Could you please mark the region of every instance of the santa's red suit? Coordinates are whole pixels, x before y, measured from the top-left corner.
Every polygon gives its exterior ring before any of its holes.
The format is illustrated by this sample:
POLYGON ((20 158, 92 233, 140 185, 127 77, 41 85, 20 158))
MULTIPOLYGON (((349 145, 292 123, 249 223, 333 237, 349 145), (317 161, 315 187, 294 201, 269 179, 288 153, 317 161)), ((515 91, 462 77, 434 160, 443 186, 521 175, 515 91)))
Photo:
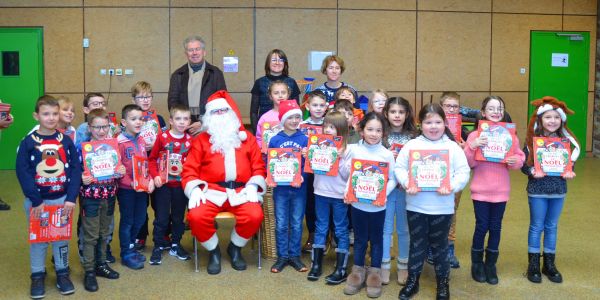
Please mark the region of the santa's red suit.
MULTIPOLYGON (((238 134, 241 140, 241 145, 224 153, 214 152, 211 148, 211 136, 206 130, 198 135, 193 141, 182 172, 182 184, 185 193, 192 204, 200 194, 205 201, 196 202, 197 206, 188 211, 188 220, 193 234, 205 248, 210 251, 216 248, 218 244, 218 240, 214 223, 215 216, 220 212, 230 212, 234 214, 236 219, 236 224, 231 236, 231 242, 239 247, 243 247, 252 236, 258 231, 263 219, 263 213, 259 201, 266 190, 265 178, 266 174, 264 162, 261 157, 261 152, 253 135, 241 126, 238 134)), ((234 111, 241 123, 240 114, 234 101, 226 91, 218 91, 209 98, 206 105, 207 114, 217 109, 227 108, 234 111)))

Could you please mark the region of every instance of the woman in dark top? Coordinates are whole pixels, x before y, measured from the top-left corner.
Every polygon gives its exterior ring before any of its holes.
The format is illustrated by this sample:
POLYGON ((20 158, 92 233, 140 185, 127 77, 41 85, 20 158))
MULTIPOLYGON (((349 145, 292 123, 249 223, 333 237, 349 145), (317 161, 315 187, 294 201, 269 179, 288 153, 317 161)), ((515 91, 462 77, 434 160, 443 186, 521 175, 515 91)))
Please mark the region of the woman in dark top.
POLYGON ((254 85, 251 91, 252 96, 251 101, 250 113, 252 129, 255 130, 259 119, 263 114, 272 109, 273 104, 268 95, 268 88, 271 82, 278 80, 282 81, 288 85, 291 92, 290 95, 290 99, 293 99, 299 102, 300 90, 295 80, 289 76, 289 67, 286 54, 281 49, 273 49, 267 55, 265 63, 265 76, 261 77, 255 81, 254 85))

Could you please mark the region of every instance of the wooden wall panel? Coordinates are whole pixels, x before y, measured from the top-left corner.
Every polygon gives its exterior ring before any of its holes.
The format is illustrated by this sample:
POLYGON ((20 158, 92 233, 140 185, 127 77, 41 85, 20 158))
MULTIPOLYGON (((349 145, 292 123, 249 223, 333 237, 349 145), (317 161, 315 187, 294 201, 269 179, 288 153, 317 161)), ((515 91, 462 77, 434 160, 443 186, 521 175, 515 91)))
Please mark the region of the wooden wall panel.
POLYGON ((513 91, 527 91, 529 84, 530 34, 530 30, 561 30, 561 16, 539 15, 511 14, 495 14, 493 19, 492 46, 492 90, 513 91), (526 67, 526 74, 520 74, 520 67, 526 67))
POLYGON ((222 57, 229 56, 234 56, 239 58, 239 72, 235 73, 224 73, 225 78, 228 90, 232 92, 250 92, 254 81, 254 56, 253 49, 254 43, 253 38, 254 34, 253 25, 253 13, 251 9, 214 9, 213 18, 213 51, 215 59, 214 63, 223 71, 223 64, 222 57), (233 51, 233 55, 229 54, 230 50, 233 51))
POLYGON ((351 10, 339 12, 339 27, 346 29, 339 32, 339 55, 345 60, 346 66, 344 77, 346 81, 361 91, 369 91, 379 88, 391 91, 409 91, 414 90, 415 82, 416 13, 400 11, 376 11, 351 10), (387 30, 380 30, 378 35, 373 33, 384 27, 387 30))
POLYGON ((86 49, 86 91, 107 91, 109 84, 112 92, 129 92, 132 85, 136 82, 142 80, 151 83, 154 92, 166 92, 168 88, 168 57, 169 50, 168 31, 169 25, 167 8, 91 8, 85 10, 85 36, 90 38, 90 48, 86 49), (98 71, 102 68, 131 68, 135 71, 133 76, 114 76, 111 83, 108 75, 102 77, 98 71), (132 15, 138 16, 132 19, 132 15))
POLYGON ((170 58, 170 65, 169 76, 175 70, 187 62, 183 42, 188 36, 197 35, 204 39, 207 51, 206 60, 212 64, 212 49, 213 45, 212 40, 212 26, 213 22, 211 9, 173 8, 170 12, 170 58), (195 24, 192 26, 189 24, 195 24))
POLYGON ((564 0, 564 14, 573 14, 592 15, 596 16, 597 12, 597 0, 564 0))
POLYGON ((489 90, 490 54, 491 15, 482 13, 418 12, 417 81, 417 91, 430 91, 457 90, 472 91, 489 90))
POLYGON ((563 0, 547 0, 543 1, 543 5, 539 0, 498 0, 493 2, 493 12, 521 13, 544 14, 561 14, 562 12, 563 0))
POLYGON ((413 0, 396 0, 392 1, 384 0, 372 0, 368 1, 360 0, 339 0, 339 9, 367 9, 390 10, 415 10, 417 1, 413 0))
POLYGON ((85 0, 84 3, 85 6, 98 7, 169 7, 169 0, 85 0))
POLYGON ((419 0, 418 3, 418 10, 448 11, 459 11, 482 12, 491 12, 491 0, 419 0))
POLYGON ((596 16, 564 16, 563 21, 563 30, 568 31, 590 31, 590 61, 588 90, 593 92, 595 83, 595 69, 596 47, 596 16))
POLYGON ((196 0, 171 0, 171 7, 253 7, 254 0, 204 0, 200 1, 196 0))
POLYGON ((256 0, 256 7, 281 8, 304 8, 302 9, 311 8, 318 8, 322 9, 333 8, 335 9, 337 6, 337 0, 305 0, 301 1, 293 0, 256 0))
POLYGON ((0 26, 18 26, 43 27, 44 53, 45 90, 50 93, 65 92, 83 92, 83 77, 82 22, 82 16, 81 9, 71 8, 2 8, 0 12, 0 26), (56 18, 47 17, 52 15, 62 17, 56 18))
POLYGON ((82 5, 83 0, 4 0, 0 2, 0 7, 74 7, 82 5))
POLYGON ((315 10, 311 9, 299 10, 294 10, 287 14, 278 9, 257 9, 256 16, 256 45, 255 58, 256 62, 255 71, 255 79, 264 76, 264 70, 265 58, 269 51, 275 48, 283 49, 289 60, 290 76, 296 79, 301 79, 305 77, 316 77, 315 83, 319 85, 325 81, 325 76, 318 71, 308 71, 308 54, 310 50, 323 51, 337 51, 336 35, 336 12, 332 10, 315 10))

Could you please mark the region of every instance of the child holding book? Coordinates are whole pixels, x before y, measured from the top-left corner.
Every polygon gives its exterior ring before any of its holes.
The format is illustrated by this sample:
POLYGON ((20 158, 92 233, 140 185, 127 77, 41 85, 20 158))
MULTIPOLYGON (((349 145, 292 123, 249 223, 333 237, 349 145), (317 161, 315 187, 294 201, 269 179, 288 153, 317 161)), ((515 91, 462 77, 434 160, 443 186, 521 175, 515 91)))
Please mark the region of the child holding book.
POLYGON ((528 261, 527 277, 531 282, 538 283, 542 281, 540 266, 541 237, 543 232, 543 264, 542 273, 547 276, 550 281, 557 283, 561 283, 563 279, 555 264, 555 259, 557 236, 557 228, 567 191, 567 180, 573 179, 576 175, 572 170, 566 172, 561 176, 549 176, 535 170, 534 163, 536 156, 533 149, 534 137, 551 137, 566 138, 572 145, 573 149, 569 160, 574 163, 580 152, 580 147, 575 137, 567 125, 567 114, 574 114, 563 101, 547 96, 532 102, 535 112, 531 117, 528 128, 524 150, 525 156, 525 163, 521 169, 524 174, 528 176, 527 191, 530 210, 530 222, 528 234, 528 261))
MULTIPOLYGON (((383 232, 382 280, 382 284, 388 284, 390 279, 391 261, 391 246, 392 237, 395 222, 396 228, 398 251, 398 255, 396 259, 397 271, 397 282, 403 286, 406 281, 408 274, 409 240, 408 224, 406 217, 406 194, 404 188, 397 186, 390 194, 387 199, 386 210, 383 232)), ((390 132, 387 138, 387 145, 392 152, 396 157, 400 148, 417 135, 418 131, 414 119, 414 113, 412 107, 408 101, 401 97, 393 97, 386 100, 382 111, 390 125, 390 132)))
MULTIPOLYGON (((91 174, 82 173, 82 185, 79 193, 80 197, 82 238, 83 247, 82 264, 85 272, 84 281, 84 287, 87 291, 94 292, 98 290, 98 285, 96 275, 110 279, 118 279, 120 275, 106 264, 106 251, 105 242, 112 231, 111 225, 114 221, 114 217, 115 201, 117 189, 117 181, 116 177, 108 180, 99 181, 94 179, 91 174)), ((110 130, 110 126, 107 112, 103 109, 100 108, 89 111, 87 118, 88 126, 91 136, 91 141, 101 141, 112 138, 109 134, 110 130)), ((120 165, 115 175, 122 176, 125 174, 125 167, 120 165)))
MULTIPOLYGON (((326 241, 330 228, 330 211, 333 216, 333 224, 335 235, 338 240, 336 251, 336 263, 334 272, 325 277, 327 284, 336 285, 345 281, 348 275, 347 270, 347 265, 349 254, 349 243, 348 220, 347 214, 348 206, 343 201, 347 179, 339 173, 335 176, 330 176, 319 174, 314 174, 314 185, 316 220, 316 228, 314 242, 312 249, 312 263, 310 271, 307 277, 309 281, 315 281, 319 279, 322 274, 322 263, 326 245, 326 241)), ((339 151, 337 156, 339 160, 338 166, 346 163, 344 159, 346 150, 346 141, 348 134, 348 128, 345 116, 341 112, 331 111, 325 118, 323 125, 323 134, 325 134, 342 137, 342 147, 339 151)))
POLYGON ((192 136, 185 131, 191 123, 191 111, 185 106, 177 104, 170 108, 170 119, 171 129, 159 135, 149 157, 149 171, 156 187, 155 196, 158 200, 155 204, 155 215, 153 237, 154 246, 150 260, 150 265, 160 265, 162 261, 162 251, 170 247, 169 254, 181 260, 189 260, 190 256, 182 246, 180 242, 185 230, 184 219, 185 210, 188 200, 184 193, 181 183, 181 174, 187 154, 191 147, 192 136), (168 161, 167 165, 168 175, 167 182, 164 182, 160 175, 158 160, 162 151, 168 151, 168 161), (167 233, 169 224, 171 224, 171 244, 167 243, 164 238, 167 233))
MULTIPOLYGON (((304 180, 299 186, 293 183, 289 186, 277 186, 273 187, 273 199, 275 207, 276 228, 277 260, 271 268, 271 272, 276 273, 280 273, 286 265, 290 265, 297 271, 302 272, 306 272, 307 268, 300 259, 302 232, 302 224, 306 203, 306 185, 304 180)), ((284 100, 279 103, 279 119, 283 129, 269 141, 269 148, 290 148, 303 149, 303 153, 308 143, 308 139, 298 128, 302 116, 302 112, 295 100, 284 100)), ((304 173, 304 160, 303 158, 298 171, 304 173)))
POLYGON ((123 177, 119 179, 119 185, 117 195, 120 214, 119 233, 121 253, 121 263, 126 266, 132 269, 140 269, 144 267, 145 256, 137 252, 134 248, 135 239, 147 216, 148 194, 154 190, 153 180, 149 180, 148 191, 134 190, 133 156, 146 157, 146 145, 144 140, 140 133, 143 123, 143 111, 137 104, 130 104, 123 107, 121 123, 125 130, 118 137, 119 151, 127 173, 123 177))
MULTIPOLYGON (((262 116, 259 120, 256 129, 256 138, 259 148, 262 148, 263 140, 263 133, 265 129, 265 123, 270 123, 269 130, 278 131, 281 129, 279 118, 279 109, 280 103, 284 100, 288 99, 290 94, 290 90, 289 86, 282 81, 273 81, 269 86, 268 92, 270 98, 273 103, 273 108, 264 114, 262 116)), ((268 141, 264 141, 268 146, 268 141)))
MULTIPOLYGON (((354 234, 354 263, 351 273, 348 277, 347 284, 344 289, 344 293, 348 295, 357 294, 366 283, 367 296, 375 299, 382 294, 381 268, 383 245, 383 228, 387 206, 378 206, 371 203, 355 202, 350 202, 346 191, 344 198, 345 203, 350 204, 352 223, 354 234), (367 247, 370 242, 371 266, 367 268, 365 258, 367 247)), ((339 170, 342 176, 346 178, 350 176, 352 158, 361 159, 388 163, 389 173, 388 181, 383 184, 386 198, 398 183, 393 175, 394 163, 393 153, 383 146, 382 142, 387 136, 388 126, 387 121, 382 115, 372 112, 366 115, 358 125, 362 140, 357 144, 349 146, 344 165, 339 170)))
MULTIPOLYGON (((76 148, 71 139, 66 137, 56 129, 59 121, 59 105, 56 99, 45 94, 37 100, 33 116, 39 123, 39 128, 23 138, 18 149, 16 164, 17 165, 16 174, 26 199, 24 204, 26 217, 29 225, 30 217, 39 219, 43 212, 46 205, 64 206, 63 213, 68 216, 72 213, 81 182, 81 168, 76 148)), ((60 241, 31 243, 29 248, 31 277, 30 297, 34 299, 39 299, 45 297, 46 255, 48 247, 51 243, 57 279, 57 286, 61 294, 66 295, 74 293, 75 289, 69 275, 68 255, 69 249, 69 240, 60 241)))
MULTIPOLYGON (((498 284, 498 279, 496 269, 496 264, 499 254, 502 220, 510 194, 510 182, 509 169, 519 169, 523 164, 526 155, 521 151, 519 141, 516 135, 512 143, 513 154, 507 157, 504 163, 485 161, 479 161, 475 159, 477 148, 486 146, 489 140, 486 136, 481 137, 479 131, 474 131, 469 135, 464 148, 464 152, 473 171, 473 178, 470 186, 476 221, 471 250, 471 258, 472 264, 471 268, 472 278, 478 282, 486 282, 490 284, 498 284), (484 241, 487 234, 488 236, 484 261, 484 241)), ((488 96, 483 101, 481 108, 481 114, 485 120, 493 122, 505 122, 505 102, 500 96, 488 96)))
POLYGON ((397 157, 395 174, 399 182, 406 191, 407 217, 410 234, 410 245, 408 265, 408 276, 405 286, 400 290, 399 299, 409 299, 419 291, 419 280, 428 247, 432 247, 437 285, 436 299, 450 299, 449 283, 448 240, 447 238, 452 216, 454 212, 454 193, 464 188, 469 179, 470 170, 464 152, 453 139, 452 135, 447 127, 444 111, 439 104, 427 104, 419 111, 419 118, 421 125, 421 134, 404 145, 397 157), (449 160, 446 168, 449 179, 449 187, 442 186, 435 191, 421 191, 415 186, 409 187, 409 182, 412 171, 410 167, 410 150, 441 150, 448 151, 449 160))
MULTIPOLYGON (((307 184, 307 196, 305 216, 307 229, 309 234, 306 242, 302 248, 302 252, 307 253, 311 252, 314 240, 316 212, 315 211, 315 198, 313 182, 314 182, 314 176, 311 172, 306 174, 307 184)), ((327 110, 327 103, 325 95, 320 91, 316 90, 307 94, 306 98, 307 98, 305 105, 309 113, 309 118, 301 122, 300 124, 305 124, 317 126, 322 126, 324 117, 327 110)))

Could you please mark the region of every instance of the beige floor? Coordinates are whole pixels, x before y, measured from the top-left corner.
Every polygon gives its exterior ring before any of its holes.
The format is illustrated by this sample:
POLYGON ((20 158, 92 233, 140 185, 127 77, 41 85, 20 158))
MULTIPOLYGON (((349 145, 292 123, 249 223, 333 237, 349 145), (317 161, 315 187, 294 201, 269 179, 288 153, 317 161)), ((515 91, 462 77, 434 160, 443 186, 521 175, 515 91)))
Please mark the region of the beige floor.
MULTIPOLYGON (((458 211, 458 231, 457 254, 461 262, 461 268, 452 271, 451 294, 454 299, 600 299, 600 256, 597 249, 600 245, 600 199, 598 195, 600 160, 587 158, 577 164, 577 178, 569 184, 569 193, 559 225, 557 264, 564 277, 564 284, 550 283, 545 277, 542 284, 532 284, 523 276, 527 262, 527 233, 529 221, 527 199, 524 190, 526 182, 525 176, 517 172, 512 173, 512 196, 506 210, 498 267, 500 282, 497 286, 477 283, 470 278, 469 251, 474 221, 468 189, 463 194, 462 203, 458 211)), ((100 290, 95 293, 87 293, 82 286, 82 269, 73 246, 70 256, 73 272, 72 277, 78 291, 68 299, 246 299, 351 299, 342 293, 343 286, 326 286, 322 280, 314 283, 306 280, 306 274, 297 273, 291 268, 286 268, 282 274, 273 274, 268 271, 272 261, 265 261, 263 270, 256 270, 256 252, 251 252, 248 245, 245 255, 249 263, 249 269, 243 272, 234 271, 230 266, 224 251, 224 271, 215 277, 205 274, 206 251, 201 250, 202 268, 200 273, 193 273, 193 261, 182 262, 166 255, 161 266, 151 266, 147 264, 143 270, 133 271, 123 267, 118 261, 113 267, 121 273, 121 279, 112 281, 99 278, 100 290)), ((22 195, 13 171, 0 171, 0 197, 13 206, 13 210, 0 212, 0 223, 3 227, 0 245, 0 299, 28 299, 29 284, 28 249, 25 221, 22 206, 22 195)), ((432 299, 436 293, 432 266, 426 266, 421 281, 421 290, 415 299, 432 299)), ((48 300, 61 297, 54 286, 55 275, 50 274, 46 283, 48 300)), ((224 221, 220 230, 222 250, 226 247, 232 222, 224 221)), ((396 299, 400 288, 396 283, 384 288, 382 299, 396 299)), ((335 256, 331 255, 326 258, 325 274, 331 271, 335 256)), ((182 243, 191 251, 191 238, 187 233, 182 243)), ((365 299, 367 294, 363 291, 352 299, 365 299)), ((304 256, 304 262, 309 264, 309 256, 304 256)), ((150 248, 145 252, 149 257, 150 248)), ((117 240, 112 244, 117 247, 117 240)))

